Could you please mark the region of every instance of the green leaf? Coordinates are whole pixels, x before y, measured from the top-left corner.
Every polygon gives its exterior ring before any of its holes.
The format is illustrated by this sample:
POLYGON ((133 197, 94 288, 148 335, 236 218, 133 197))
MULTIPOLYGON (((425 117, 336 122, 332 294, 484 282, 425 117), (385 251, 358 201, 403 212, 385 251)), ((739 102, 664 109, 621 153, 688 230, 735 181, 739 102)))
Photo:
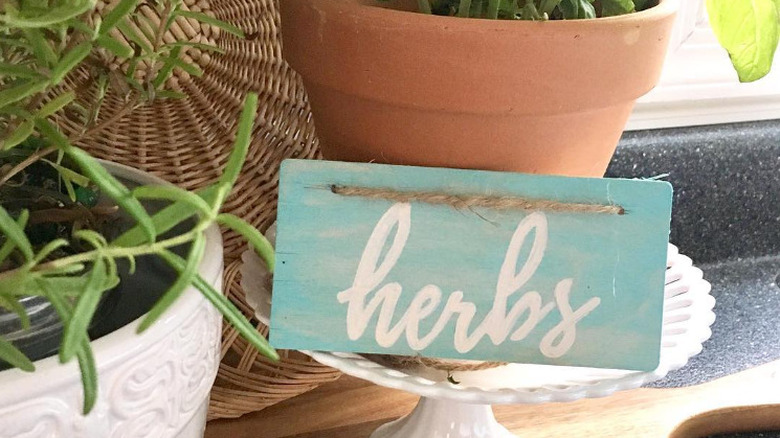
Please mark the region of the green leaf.
POLYGON ((27 79, 34 78, 38 78, 41 76, 37 72, 24 65, 7 63, 5 62, 0 62, 0 78, 5 77, 23 78, 27 79))
POLYGON ((418 0, 418 6, 419 12, 426 14, 432 14, 432 9, 429 0, 418 0))
POLYGON ((459 17, 466 18, 470 16, 470 12, 472 1, 473 0, 460 0, 460 1, 457 14, 459 17))
POLYGON ((46 89, 48 83, 44 80, 29 80, 14 86, 6 88, 0 91, 0 108, 2 108, 36 94, 46 89))
POLYGON ((54 145, 65 150, 71 147, 71 146, 67 138, 53 125, 47 119, 36 119, 35 124, 39 133, 45 137, 54 145))
POLYGON ((95 41, 97 45, 113 53, 121 58, 129 58, 133 56, 134 52, 132 48, 128 46, 124 43, 117 40, 109 35, 99 35, 95 41))
MULTIPOLYGON (((49 28, 82 14, 95 7, 96 0, 75 0, 77 1, 59 2, 64 4, 46 9, 44 14, 32 16, 25 16, 18 13, 7 13, 4 15, 0 15, 0 23, 7 23, 10 27, 23 28, 49 28)), ((6 13, 9 9, 9 5, 6 4, 6 13)))
POLYGON ((76 354, 77 359, 81 373, 81 377, 84 394, 84 403, 82 413, 87 416, 92 410, 97 400, 98 388, 98 378, 96 365, 89 340, 84 338, 79 349, 76 354))
POLYGON ((487 17, 485 18, 492 19, 497 19, 498 17, 500 2, 500 0, 489 0, 488 6, 487 17))
POLYGON ((251 135, 255 120, 258 101, 258 94, 250 92, 245 99, 243 108, 239 120, 235 141, 225 169, 219 180, 219 184, 225 186, 230 190, 238 179, 243 163, 245 162, 251 140, 251 135))
POLYGON ((33 52, 40 64, 49 66, 53 66, 58 60, 57 56, 47 38, 44 36, 42 31, 38 29, 23 29, 23 33, 25 37, 29 42, 33 48, 33 52))
POLYGON ((522 10, 521 17, 522 20, 537 21, 545 19, 539 12, 536 6, 532 0, 527 0, 522 10))
MULTIPOLYGON (((193 284, 203 295, 246 340, 257 349, 260 353, 273 360, 278 360, 280 355, 268 344, 268 342, 257 330, 243 315, 230 300, 214 288, 200 276, 196 275, 193 280, 193 284)), ((180 257, 170 252, 170 260, 165 259, 175 269, 180 270, 184 269, 185 263, 180 257)))
MULTIPOLYGON (((635 12, 635 3, 631 0, 601 0, 602 11, 600 16, 605 17, 623 15, 630 13, 635 12)), ((732 1, 734 0, 727 0, 732 1)))
POLYGON ((75 263, 73 264, 67 265, 59 267, 54 267, 48 268, 44 271, 48 275, 69 275, 74 274, 83 273, 86 268, 86 265, 82 263, 75 263))
POLYGON ((43 248, 39 250, 34 259, 36 263, 39 263, 46 259, 49 255, 58 249, 63 247, 68 246, 68 241, 62 238, 58 238, 46 244, 43 248))
POLYGON ((40 159, 55 168, 63 179, 66 179, 73 182, 82 187, 89 187, 90 183, 89 178, 76 172, 71 169, 46 159, 40 159))
MULTIPOLYGON (((7 239, 0 248, 0 264, 2 264, 7 258, 17 247, 15 241, 11 239, 7 239)), ((19 229, 24 230, 25 227, 29 218, 29 210, 22 210, 20 213, 16 223, 19 229)), ((0 209, 2 209, 1 205, 0 209)))
MULTIPOLYGON (((238 37, 244 38, 244 34, 242 30, 231 24, 199 12, 182 10, 178 10, 173 13, 177 16, 194 19, 194 20, 214 26, 238 37)), ((429 0, 420 0, 426 3, 429 0)))
POLYGON ((94 263, 93 267, 89 274, 74 308, 73 313, 70 319, 66 324, 60 351, 60 356, 61 362, 65 363, 75 356, 80 346, 83 339, 87 338, 87 331, 104 291, 107 277, 106 263, 103 258, 98 258, 94 263))
MULTIPOLYGON (((84 400, 83 411, 84 415, 88 414, 92 409, 96 403, 98 390, 98 381, 97 370, 92 352, 90 343, 88 338, 84 336, 77 347, 76 356, 79 364, 84 395, 84 400)), ((62 321, 66 322, 72 320, 73 316, 71 306, 55 288, 51 285, 44 282, 38 281, 38 285, 43 291, 62 321)))
POLYGON ((34 257, 34 254, 32 246, 25 233, 23 227, 19 225, 1 205, 0 207, 0 230, 5 236, 11 242, 19 249, 27 261, 32 261, 34 257))
MULTIPOLYGON (((162 209, 152 216, 152 220, 155 228, 159 234, 164 233, 196 214, 197 210, 188 203, 177 202, 162 209)), ((111 243, 115 246, 130 247, 140 245, 146 242, 144 232, 139 226, 135 226, 121 235, 111 243)), ((195 192, 208 203, 211 204, 214 200, 218 191, 216 186, 210 186, 195 192)))
POLYGON ((707 6, 711 26, 722 46, 728 51, 733 65, 741 82, 752 82, 765 76, 771 69, 780 36, 778 12, 780 6, 776 0, 707 0, 707 6))
POLYGON ((0 149, 5 150, 9 149, 18 145, 23 142, 33 133, 34 129, 34 122, 31 120, 25 120, 7 137, 0 143, 2 146, 0 149))
MULTIPOLYGON (((206 239, 201 233, 193 241, 188 254, 185 266, 182 270, 178 270, 179 276, 167 291, 161 297, 150 310, 138 327, 138 333, 143 332, 159 319, 162 315, 181 295, 186 288, 192 284, 193 279, 202 260, 204 254, 206 239)), ((176 267, 178 266, 172 258, 170 251, 164 251, 159 254, 169 265, 176 267)))
POLYGON ((200 77, 203 75, 203 71, 195 64, 186 62, 184 60, 177 58, 171 58, 171 63, 172 61, 173 66, 179 68, 189 74, 196 77, 200 77))
POLYGON ((636 10, 641 11, 653 6, 656 4, 655 1, 651 0, 634 0, 636 10))
POLYGON ((105 15, 101 23, 99 31, 99 35, 105 35, 130 13, 135 10, 138 0, 121 0, 114 8, 105 15))
POLYGON ((151 218, 144 208, 140 201, 132 197, 131 191, 121 183, 113 176, 95 159, 83 150, 76 147, 71 146, 66 149, 66 153, 79 165, 83 174, 85 175, 101 189, 104 194, 113 200, 125 211, 138 222, 138 224, 144 232, 149 242, 155 241, 157 234, 154 224, 151 218))
POLYGON ((273 272, 275 267, 275 259, 274 248, 262 233, 248 223, 236 216, 231 214, 224 213, 217 216, 216 220, 220 224, 227 227, 243 236, 253 247, 257 253, 265 262, 270 272, 273 272))
POLYGON ((0 339, 0 360, 4 361, 9 364, 17 368, 27 372, 31 372, 35 371, 35 366, 24 354, 9 342, 1 338, 0 339))
POLYGON ((132 193, 137 199, 146 199, 167 200, 184 203, 193 207, 205 217, 210 217, 212 213, 210 205, 204 201, 201 197, 196 194, 172 185, 168 186, 141 186, 134 189, 132 193))
POLYGON ((589 19, 596 18, 596 11, 590 0, 562 0, 558 7, 563 15, 564 19, 589 19))
POLYGON ((149 18, 142 14, 133 17, 135 26, 141 33, 150 43, 154 42, 156 38, 156 34, 157 24, 153 22, 149 18))
POLYGON ((179 55, 182 47, 178 46, 171 51, 167 57, 161 57, 163 64, 158 72, 157 76, 153 79, 152 84, 155 88, 159 88, 170 76, 174 68, 175 62, 179 55))
POLYGON ((24 49, 28 50, 32 48, 27 40, 16 37, 10 38, 4 36, 0 36, 0 46, 5 45, 11 47, 24 49))
POLYGON ((75 93, 72 91, 67 91, 57 96, 53 99, 47 103, 37 112, 36 117, 46 118, 54 114, 72 102, 75 98, 75 93))
MULTIPOLYGON (((77 276, 69 275, 65 273, 58 273, 54 276, 47 270, 46 272, 47 276, 40 277, 36 281, 39 285, 47 290, 51 288, 54 288, 59 291, 61 295, 70 299, 79 297, 79 293, 83 288, 88 276, 83 275, 77 276)), ((107 290, 111 286, 112 282, 107 284, 107 290)))
POLYGON ((19 301, 16 297, 12 296, 6 296, 0 295, 0 306, 15 313, 19 317, 22 329, 25 330, 29 329, 30 325, 30 320, 25 308, 19 301))
POLYGON ((63 80, 65 76, 85 59, 89 54, 92 48, 92 42, 83 42, 75 47, 65 54, 55 66, 52 71, 52 75, 51 80, 53 84, 57 84, 63 80))
POLYGON ((61 180, 64 185, 65 185, 68 196, 71 201, 72 202, 76 202, 78 198, 74 186, 73 188, 73 183, 68 179, 64 177, 61 176, 61 180))
POLYGON ((96 249, 102 248, 107 246, 107 241, 105 237, 101 234, 93 230, 85 229, 81 229, 83 230, 78 230, 73 233, 73 237, 77 239, 82 240, 89 243, 96 249))
POLYGON ((209 51, 218 53, 222 54, 226 53, 225 50, 217 46, 209 44, 191 42, 187 41, 176 41, 178 42, 169 43, 162 46, 163 48, 172 47, 191 47, 199 49, 203 51, 209 51))
POLYGON ((96 30, 89 26, 84 22, 77 18, 76 19, 72 19, 66 24, 70 27, 77 30, 87 36, 90 40, 94 40, 95 36, 96 30))
POLYGON ((131 26, 125 21, 120 21, 116 26, 118 30, 122 33, 122 35, 139 46, 145 53, 152 53, 153 51, 147 40, 139 35, 132 26, 131 26))
POLYGON ((539 5, 538 13, 542 14, 546 14, 550 16, 554 10, 562 0, 542 0, 539 5))

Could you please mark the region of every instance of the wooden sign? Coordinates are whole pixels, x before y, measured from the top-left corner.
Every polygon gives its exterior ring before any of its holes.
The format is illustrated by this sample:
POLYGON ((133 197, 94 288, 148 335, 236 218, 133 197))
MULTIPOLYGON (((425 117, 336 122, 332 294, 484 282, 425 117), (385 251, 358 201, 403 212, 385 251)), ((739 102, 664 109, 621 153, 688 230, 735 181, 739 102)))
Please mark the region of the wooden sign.
POLYGON ((270 340, 275 348, 412 355, 431 357, 597 367, 649 371, 659 362, 665 269, 671 210, 671 185, 661 181, 575 178, 493 172, 299 160, 288 160, 282 164, 270 340))

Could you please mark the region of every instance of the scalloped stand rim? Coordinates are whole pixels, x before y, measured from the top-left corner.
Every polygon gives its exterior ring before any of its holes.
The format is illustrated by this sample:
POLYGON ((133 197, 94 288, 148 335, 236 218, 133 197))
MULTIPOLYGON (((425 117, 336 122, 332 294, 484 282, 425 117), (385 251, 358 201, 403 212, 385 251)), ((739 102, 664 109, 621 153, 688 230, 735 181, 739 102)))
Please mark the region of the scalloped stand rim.
MULTIPOLYGON (((345 373, 384 386, 419 394, 421 398, 417 406, 409 415, 382 426, 372 434, 372 438, 517 438, 495 420, 490 404, 523 404, 572 401, 587 397, 603 397, 622 390, 632 389, 663 377, 669 372, 685 365, 688 359, 701 351, 701 344, 711 336, 710 326, 714 321, 714 299, 710 294, 711 286, 687 256, 680 254, 675 246, 669 244, 664 310, 664 333, 662 343, 661 363, 655 371, 646 373, 605 371, 582 369, 582 376, 572 376, 560 382, 549 381, 534 388, 502 387, 488 384, 481 386, 470 380, 471 386, 457 386, 446 382, 431 380, 427 374, 411 370, 393 370, 354 354, 346 353, 306 352, 319 362, 341 370, 345 373)), ((469 372, 473 376, 488 376, 493 370, 469 372)))

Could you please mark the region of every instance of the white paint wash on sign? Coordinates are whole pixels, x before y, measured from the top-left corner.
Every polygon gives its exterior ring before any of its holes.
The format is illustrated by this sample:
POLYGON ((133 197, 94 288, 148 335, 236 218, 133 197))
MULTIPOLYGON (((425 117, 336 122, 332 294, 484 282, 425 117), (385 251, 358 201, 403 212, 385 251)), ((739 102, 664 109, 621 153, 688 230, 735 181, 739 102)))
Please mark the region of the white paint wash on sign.
POLYGON ((515 342, 524 340, 544 318, 557 308, 561 320, 542 337, 539 347, 540 353, 549 358, 558 358, 566 354, 576 342, 576 324, 600 305, 600 298, 592 297, 577 309, 572 309, 569 299, 575 278, 564 278, 557 282, 553 293, 555 302, 544 303, 538 291, 521 291, 526 283, 531 279, 544 258, 548 237, 548 222, 544 213, 534 211, 520 221, 511 239, 499 274, 492 308, 479 325, 469 333, 477 308, 474 303, 463 301, 463 291, 457 290, 451 293, 429 334, 420 335, 420 321, 430 318, 443 300, 443 292, 437 285, 429 284, 419 290, 398 322, 392 325, 403 287, 399 282, 382 283, 401 257, 411 230, 411 205, 407 203, 396 203, 389 208, 376 225, 366 245, 359 262, 352 286, 337 295, 338 302, 347 305, 347 332, 350 340, 356 341, 363 337, 372 318, 378 312, 375 334, 377 344, 386 348, 392 347, 404 333, 409 347, 416 351, 422 351, 434 342, 451 319, 455 317, 454 348, 460 353, 469 353, 486 335, 494 345, 503 344, 508 338, 515 342), (533 236, 531 251, 517 273, 516 270, 521 249, 532 232, 533 236), (380 258, 394 228, 395 236, 384 258, 380 258), (507 309, 507 301, 515 294, 522 294, 511 309, 507 309))

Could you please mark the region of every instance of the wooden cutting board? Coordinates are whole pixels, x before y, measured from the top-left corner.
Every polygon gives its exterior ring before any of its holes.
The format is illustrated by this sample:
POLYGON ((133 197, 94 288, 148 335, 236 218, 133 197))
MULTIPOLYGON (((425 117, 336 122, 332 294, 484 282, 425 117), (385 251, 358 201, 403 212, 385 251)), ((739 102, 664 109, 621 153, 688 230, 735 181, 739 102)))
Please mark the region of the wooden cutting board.
MULTIPOLYGON (((639 389, 617 393, 609 397, 567 403, 525 406, 520 405, 498 406, 494 408, 498 420, 518 436, 525 438, 573 436, 578 437, 663 438, 697 438, 713 434, 746 431, 780 430, 780 360, 697 386, 666 389, 639 389)), ((234 420, 216 420, 207 425, 205 438, 368 438, 371 432, 384 423, 408 413, 416 404, 418 397, 404 392, 380 387, 352 377, 346 376, 337 381, 262 411, 234 420)))

